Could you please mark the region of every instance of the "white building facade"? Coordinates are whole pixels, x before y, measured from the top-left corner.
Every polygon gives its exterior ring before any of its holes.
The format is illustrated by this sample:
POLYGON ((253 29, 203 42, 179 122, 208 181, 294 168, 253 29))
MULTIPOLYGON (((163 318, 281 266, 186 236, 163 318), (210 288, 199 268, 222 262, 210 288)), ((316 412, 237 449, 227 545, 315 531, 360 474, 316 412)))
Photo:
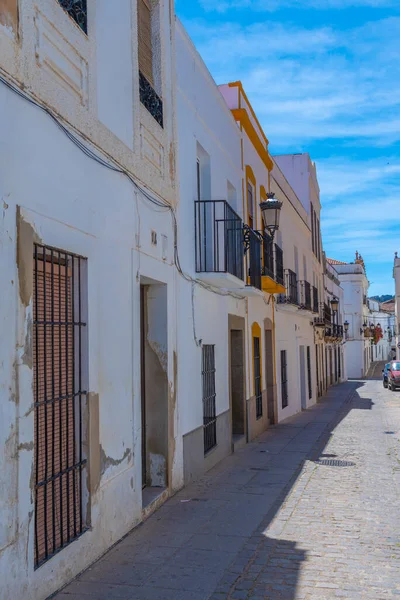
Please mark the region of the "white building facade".
POLYGON ((371 334, 368 318, 369 314, 368 299, 367 299, 369 284, 366 274, 365 264, 361 256, 357 252, 355 262, 348 263, 332 260, 334 267, 338 274, 341 286, 344 292, 344 316, 348 326, 346 346, 346 354, 347 376, 350 378, 361 378, 366 375, 370 367, 372 361, 371 334))
POLYGON ((1 446, 0 557, 1 595, 5 598, 45 598, 85 568, 148 514, 165 497, 183 484, 182 446, 178 438, 176 300, 173 214, 177 195, 175 181, 175 121, 173 3, 166 0, 154 2, 119 0, 117 9, 105 0, 72 4, 69 13, 56 0, 14 1, 3 3, 0 12, 0 62, 3 75, 0 82, 0 193, 2 200, 0 239, 0 267, 2 296, 0 362, 2 366, 0 432, 1 446), (138 44, 138 31, 150 40, 145 49, 138 44))

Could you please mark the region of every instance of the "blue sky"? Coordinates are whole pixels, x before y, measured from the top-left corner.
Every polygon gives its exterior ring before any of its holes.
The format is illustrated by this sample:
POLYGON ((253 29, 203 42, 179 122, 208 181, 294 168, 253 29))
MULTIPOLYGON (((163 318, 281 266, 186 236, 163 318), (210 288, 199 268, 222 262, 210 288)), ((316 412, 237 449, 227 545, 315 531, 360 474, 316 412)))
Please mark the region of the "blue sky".
POLYGON ((269 139, 271 154, 308 151, 317 164, 323 210, 323 230, 324 246, 328 256, 347 261, 353 260, 357 249, 364 257, 371 286, 369 295, 393 293, 392 271, 394 251, 400 249, 400 0, 176 0, 176 10, 218 84, 241 79, 269 139))

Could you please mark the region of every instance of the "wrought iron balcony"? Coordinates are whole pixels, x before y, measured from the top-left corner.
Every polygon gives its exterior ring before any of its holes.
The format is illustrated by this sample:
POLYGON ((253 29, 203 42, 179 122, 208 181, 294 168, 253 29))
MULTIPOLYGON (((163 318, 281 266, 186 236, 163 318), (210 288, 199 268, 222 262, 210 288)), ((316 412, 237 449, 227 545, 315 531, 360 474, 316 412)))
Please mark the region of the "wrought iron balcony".
POLYGON ((163 127, 163 103, 162 101, 144 75, 139 71, 139 85, 140 101, 161 127, 163 127))
POLYGON ((259 234, 262 244, 262 268, 261 272, 262 276, 262 290, 268 293, 273 294, 283 293, 285 290, 283 279, 283 255, 282 251, 273 241, 270 235, 265 232, 256 232, 259 234))
POLYGON ((225 200, 202 200, 195 202, 195 261, 197 273, 213 273, 230 274, 243 281, 244 277, 244 263, 243 224, 241 219, 225 200))
POLYGON ((301 290, 300 307, 306 310, 312 311, 311 295, 311 286, 309 282, 305 280, 304 280, 300 282, 301 286, 301 290))
POLYGON ((262 234, 254 230, 247 225, 244 225, 243 233, 244 231, 245 259, 245 268, 247 276, 247 284, 259 290, 262 290, 262 263, 263 241, 262 234))
POLYGON ((318 290, 314 285, 312 288, 312 296, 313 302, 312 311, 315 313, 319 313, 319 307, 318 290))
POLYGON ((299 305, 298 286, 297 277, 296 273, 289 269, 285 269, 286 287, 286 293, 283 293, 278 296, 278 303, 283 303, 295 305, 299 305))
POLYGON ((332 312, 330 307, 325 302, 323 306, 324 316, 325 322, 329 324, 332 322, 332 312))
POLYGON ((58 0, 61 6, 85 33, 87 35, 87 0, 58 0))
POLYGON ((275 278, 277 283, 283 286, 285 285, 284 277, 283 256, 283 252, 281 248, 275 243, 275 278))

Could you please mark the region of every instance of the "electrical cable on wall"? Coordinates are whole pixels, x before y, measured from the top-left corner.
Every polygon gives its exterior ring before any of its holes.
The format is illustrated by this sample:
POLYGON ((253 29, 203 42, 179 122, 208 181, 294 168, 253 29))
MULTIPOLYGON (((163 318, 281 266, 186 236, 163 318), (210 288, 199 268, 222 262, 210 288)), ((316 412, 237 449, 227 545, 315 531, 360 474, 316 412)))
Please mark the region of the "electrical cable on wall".
MULTIPOLYGON (((192 277, 183 271, 180 262, 178 248, 178 227, 176 215, 174 207, 168 202, 161 198, 157 198, 149 193, 145 188, 138 184, 129 172, 120 165, 102 149, 101 152, 107 155, 111 162, 105 160, 95 152, 88 147, 62 123, 59 119, 50 109, 40 102, 34 99, 11 83, 0 74, 0 81, 10 90, 47 114, 68 138, 89 158, 95 161, 107 169, 126 176, 137 191, 152 204, 162 210, 159 212, 169 211, 172 219, 174 242, 174 264, 179 274, 187 281, 220 296, 229 296, 239 300, 244 300, 243 296, 224 290, 219 290, 208 284, 192 277)), ((137 245, 140 249, 140 232, 139 230, 137 245)))

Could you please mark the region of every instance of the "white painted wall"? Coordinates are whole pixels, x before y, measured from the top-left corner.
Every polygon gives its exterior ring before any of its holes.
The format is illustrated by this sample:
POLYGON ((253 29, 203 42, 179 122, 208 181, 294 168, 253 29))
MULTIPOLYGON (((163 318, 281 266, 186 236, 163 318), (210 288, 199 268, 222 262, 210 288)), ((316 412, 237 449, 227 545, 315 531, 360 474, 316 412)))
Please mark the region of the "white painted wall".
MULTIPOLYGON (((2 292, 0 315, 0 362, 2 366, 0 414, 0 444, 7 451, 0 456, 0 560, 1 596, 6 598, 42 600, 81 571, 142 520, 139 296, 141 278, 167 284, 168 339, 167 373, 171 399, 176 391, 173 359, 177 344, 176 327, 177 309, 172 220, 168 211, 155 210, 123 175, 107 169, 85 156, 46 114, 12 93, 0 82, 0 250, 0 285, 2 292), (89 342, 88 362, 90 403, 98 396, 101 469, 99 487, 91 492, 91 529, 35 571, 34 567, 33 470, 34 421, 32 383, 31 346, 32 297, 25 307, 20 298, 16 219, 18 206, 22 216, 43 243, 87 257, 88 330, 89 342), (158 233, 158 246, 151 244, 151 230, 158 233), (160 242, 162 234, 167 237, 166 249, 160 242)), ((21 15, 21 47, 0 32, 1 67, 27 86, 84 134, 162 197, 174 202, 174 100, 171 83, 173 44, 170 40, 170 2, 161 2, 164 77, 165 127, 163 131, 138 102, 136 36, 136 5, 121 0, 121 11, 110 14, 107 2, 89 3, 89 39, 79 31, 57 3, 42 0, 40 10, 49 20, 32 19, 33 2, 26 0, 21 15), (49 70, 47 62, 35 62, 36 27, 39 23, 53 31, 55 24, 62 35, 54 33, 54 59, 58 70, 69 66, 65 59, 89 61, 90 70, 87 103, 79 91, 61 86, 59 74, 49 70), (19 58, 12 61, 11 44, 19 58)), ((182 483, 182 442, 178 435, 179 409, 177 405, 171 414, 175 451, 171 458, 170 489, 177 489, 182 483)), ((43 44, 36 48, 39 57, 49 50, 43 44)))
MULTIPOLYGON (((306 398, 307 406, 314 404, 317 400, 316 358, 313 321, 315 314, 310 311, 301 310, 297 307, 277 303, 276 308, 276 345, 277 367, 278 401, 279 419, 284 419, 301 411, 300 366, 300 346, 310 347, 312 375, 312 398, 308 398, 308 382, 306 373, 306 385, 307 391, 306 398), (288 384, 289 402, 287 407, 282 408, 281 380, 281 350, 286 350, 287 354, 288 384)), ((311 231, 309 225, 309 216, 305 208, 291 186, 284 170, 277 163, 274 156, 274 167, 271 178, 271 189, 283 203, 281 213, 280 230, 276 240, 283 250, 284 269, 297 270, 298 281, 307 280, 313 285, 313 275, 316 279, 317 287, 320 282, 320 275, 316 266, 311 244, 311 231)))

